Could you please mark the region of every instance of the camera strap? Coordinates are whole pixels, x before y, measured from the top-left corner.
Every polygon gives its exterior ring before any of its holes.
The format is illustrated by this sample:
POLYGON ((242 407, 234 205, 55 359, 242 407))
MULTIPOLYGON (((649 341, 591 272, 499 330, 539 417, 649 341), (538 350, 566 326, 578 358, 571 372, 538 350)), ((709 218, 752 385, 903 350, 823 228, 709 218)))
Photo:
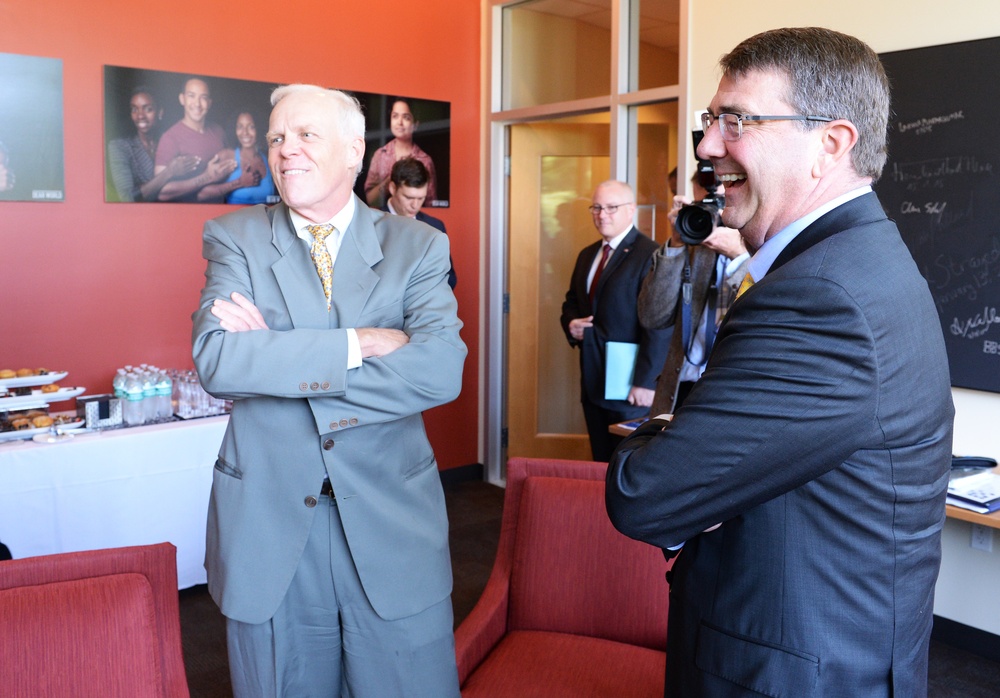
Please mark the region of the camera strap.
POLYGON ((691 361, 690 354, 697 332, 692 310, 693 289, 691 280, 692 272, 690 262, 690 256, 685 262, 682 277, 682 340, 686 361, 692 365, 699 367, 705 365, 714 342, 716 331, 716 324, 715 320, 718 295, 718 264, 719 256, 715 255, 711 271, 711 282, 706 292, 705 305, 699 318, 699 324, 705 323, 704 348, 700 362, 691 361))

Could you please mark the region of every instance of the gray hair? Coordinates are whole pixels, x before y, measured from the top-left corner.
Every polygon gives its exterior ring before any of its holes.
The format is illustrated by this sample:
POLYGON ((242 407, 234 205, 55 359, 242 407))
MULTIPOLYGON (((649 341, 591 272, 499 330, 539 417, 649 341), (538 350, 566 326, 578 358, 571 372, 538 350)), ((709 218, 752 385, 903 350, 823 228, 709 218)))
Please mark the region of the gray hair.
POLYGON ((281 99, 291 94, 309 93, 321 96, 329 101, 339 133, 346 140, 357 138, 364 139, 365 131, 365 119, 359 102, 354 96, 339 90, 330 89, 314 85, 302 84, 290 84, 277 87, 272 91, 270 100, 273 108, 281 99))
MULTIPOLYGON (((753 71, 778 71, 787 76, 789 85, 785 101, 799 114, 810 114, 848 120, 855 125, 860 136, 851 153, 852 164, 858 175, 872 178, 873 182, 879 178, 887 157, 887 127, 890 110, 890 92, 888 79, 877 55, 869 46, 857 38, 827 29, 826 28, 785 28, 763 32, 745 40, 719 61, 726 76, 744 76, 753 71)), ((799 122, 802 128, 815 128, 820 125, 815 122, 799 122)))

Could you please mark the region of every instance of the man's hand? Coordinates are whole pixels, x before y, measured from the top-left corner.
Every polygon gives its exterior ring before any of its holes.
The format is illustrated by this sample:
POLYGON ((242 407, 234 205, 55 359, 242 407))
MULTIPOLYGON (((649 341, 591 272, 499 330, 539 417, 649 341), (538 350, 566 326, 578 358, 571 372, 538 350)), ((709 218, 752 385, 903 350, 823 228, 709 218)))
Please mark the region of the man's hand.
POLYGON ((655 392, 654 390, 638 386, 632 386, 627 399, 628 403, 635 406, 650 407, 652 404, 655 392))
POLYGON ((220 320, 221 327, 228 332, 238 332, 263 329, 268 329, 262 315, 255 305, 245 297, 235 291, 231 295, 232 302, 216 298, 210 311, 220 320))
POLYGON ((176 155, 166 167, 168 174, 168 179, 183 179, 196 169, 200 162, 200 157, 193 155, 176 155))
POLYGON ((356 332, 359 342, 363 358, 384 356, 409 343, 409 337, 403 331, 389 328, 357 328, 356 332))
POLYGON ((747 252, 743 239, 738 230, 724 227, 717 227, 713 231, 702 243, 705 247, 721 254, 732 260, 747 252))
POLYGON ((574 340, 581 341, 583 337, 585 329, 593 327, 593 315, 582 318, 573 319, 569 323, 569 331, 571 336, 574 340))
POLYGON ((673 247, 683 247, 685 244, 676 228, 676 221, 681 208, 685 205, 691 204, 692 200, 688 197, 683 195, 675 195, 673 201, 673 205, 668 214, 668 219, 671 225, 671 237, 668 241, 668 246, 673 247))
POLYGON ((209 183, 216 183, 228 177, 236 168, 237 164, 235 158, 223 159, 218 152, 208 163, 205 173, 209 183))

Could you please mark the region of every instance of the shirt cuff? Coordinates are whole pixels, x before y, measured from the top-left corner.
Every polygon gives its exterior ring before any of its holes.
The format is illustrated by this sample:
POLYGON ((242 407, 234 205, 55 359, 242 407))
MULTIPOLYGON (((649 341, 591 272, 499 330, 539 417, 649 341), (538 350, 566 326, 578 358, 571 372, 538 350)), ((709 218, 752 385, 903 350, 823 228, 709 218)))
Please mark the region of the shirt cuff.
POLYGON ((346 328, 348 347, 347 368, 350 369, 361 367, 363 361, 360 344, 355 328, 346 328))

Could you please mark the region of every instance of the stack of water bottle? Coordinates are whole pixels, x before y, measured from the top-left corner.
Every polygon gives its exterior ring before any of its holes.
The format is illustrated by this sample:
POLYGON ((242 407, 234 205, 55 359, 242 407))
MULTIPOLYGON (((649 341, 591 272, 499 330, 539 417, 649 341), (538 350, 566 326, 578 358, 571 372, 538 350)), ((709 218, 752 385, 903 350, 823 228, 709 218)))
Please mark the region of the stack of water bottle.
POLYGON ((135 426, 173 420, 175 414, 184 419, 224 413, 229 407, 224 401, 210 397, 202 388, 194 371, 183 372, 172 369, 160 369, 153 365, 141 364, 137 367, 127 366, 118 369, 113 380, 114 395, 122 401, 122 418, 126 426, 135 426))
POLYGON ((231 402, 210 396, 202 387, 196 372, 192 370, 186 371, 175 371, 173 377, 173 383, 177 416, 184 419, 211 416, 225 413, 231 410, 231 402))

